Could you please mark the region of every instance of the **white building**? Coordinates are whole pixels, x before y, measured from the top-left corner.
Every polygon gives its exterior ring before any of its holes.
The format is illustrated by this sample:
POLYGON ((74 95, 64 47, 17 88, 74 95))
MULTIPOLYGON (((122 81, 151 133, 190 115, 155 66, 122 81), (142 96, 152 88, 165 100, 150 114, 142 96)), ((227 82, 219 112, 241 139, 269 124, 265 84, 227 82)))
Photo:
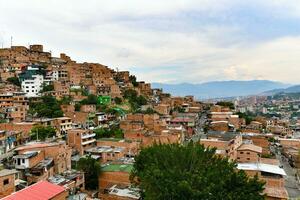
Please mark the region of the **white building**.
POLYGON ((22 91, 26 93, 25 96, 28 97, 36 97, 40 96, 40 92, 42 89, 42 85, 44 82, 44 76, 40 73, 40 69, 37 67, 32 66, 28 66, 26 71, 20 74, 21 87, 22 91))

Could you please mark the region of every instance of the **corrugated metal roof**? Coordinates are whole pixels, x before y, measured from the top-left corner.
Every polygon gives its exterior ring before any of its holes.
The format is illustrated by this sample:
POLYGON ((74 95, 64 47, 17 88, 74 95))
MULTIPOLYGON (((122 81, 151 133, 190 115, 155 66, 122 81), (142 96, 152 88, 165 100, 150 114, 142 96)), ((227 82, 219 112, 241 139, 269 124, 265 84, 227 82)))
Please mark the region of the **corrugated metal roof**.
POLYGON ((278 174, 284 176, 286 176, 286 174, 284 170, 278 166, 274 165, 259 163, 238 163, 237 167, 239 170, 243 170, 258 171, 266 172, 274 174, 278 174))

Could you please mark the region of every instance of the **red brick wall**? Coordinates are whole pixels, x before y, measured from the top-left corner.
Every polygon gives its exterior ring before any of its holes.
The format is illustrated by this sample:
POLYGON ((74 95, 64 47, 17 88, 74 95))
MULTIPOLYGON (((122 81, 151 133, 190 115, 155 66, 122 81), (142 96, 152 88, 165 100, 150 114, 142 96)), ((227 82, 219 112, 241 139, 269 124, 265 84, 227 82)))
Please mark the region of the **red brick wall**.
POLYGON ((2 198, 9 195, 14 192, 15 192, 15 175, 13 174, 9 175, 1 177, 0 178, 0 198, 2 198), (3 181, 6 179, 8 179, 9 183, 6 185, 5 186, 3 181))

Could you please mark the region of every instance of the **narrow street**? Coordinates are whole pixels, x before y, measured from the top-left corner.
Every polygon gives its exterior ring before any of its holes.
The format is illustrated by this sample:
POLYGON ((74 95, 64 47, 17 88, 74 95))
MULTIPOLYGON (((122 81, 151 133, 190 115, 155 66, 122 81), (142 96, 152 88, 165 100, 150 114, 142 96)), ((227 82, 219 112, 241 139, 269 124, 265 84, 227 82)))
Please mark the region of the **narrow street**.
POLYGON ((289 164, 286 158, 282 159, 282 156, 280 155, 280 151, 279 153, 276 153, 276 157, 280 162, 280 163, 285 171, 287 175, 287 176, 284 177, 285 181, 285 188, 286 188, 289 195, 289 198, 299 198, 300 196, 299 184, 297 182, 295 176, 295 169, 292 168, 289 164))
POLYGON ((201 113, 201 115, 199 119, 198 123, 196 127, 196 134, 193 135, 191 139, 193 142, 197 142, 201 140, 200 139, 204 134, 203 128, 204 128, 205 123, 207 119, 207 114, 205 113, 201 113))

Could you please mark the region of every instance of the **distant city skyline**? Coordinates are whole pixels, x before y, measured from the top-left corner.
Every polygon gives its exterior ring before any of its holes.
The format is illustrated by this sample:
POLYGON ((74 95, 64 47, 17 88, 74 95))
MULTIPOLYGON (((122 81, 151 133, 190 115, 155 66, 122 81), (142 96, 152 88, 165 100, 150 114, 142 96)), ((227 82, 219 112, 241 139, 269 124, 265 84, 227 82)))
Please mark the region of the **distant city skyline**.
POLYGON ((65 52, 73 59, 79 62, 98 62, 116 69, 129 70, 141 80, 152 82, 177 83, 187 82, 192 83, 226 80, 271 80, 294 84, 299 83, 298 77, 300 72, 300 2, 295 0, 287 1, 280 0, 276 1, 268 0, 263 1, 255 0, 249 1, 227 0, 192 0, 182 1, 176 0, 154 1, 133 0, 129 1, 124 0, 108 1, 97 0, 83 1, 76 0, 44 1, 29 0, 23 1, 9 0, 11 1, 0 0, 0 46, 9 47, 13 36, 13 45, 43 44, 46 51, 51 51, 55 57, 61 52, 65 52))

